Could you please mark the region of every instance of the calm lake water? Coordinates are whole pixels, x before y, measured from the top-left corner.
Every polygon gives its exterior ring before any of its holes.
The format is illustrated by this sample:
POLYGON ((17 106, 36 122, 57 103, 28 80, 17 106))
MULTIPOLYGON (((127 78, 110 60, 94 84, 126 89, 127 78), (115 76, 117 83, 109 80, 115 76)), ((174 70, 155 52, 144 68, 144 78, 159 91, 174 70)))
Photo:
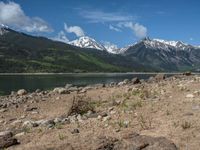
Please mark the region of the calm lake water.
POLYGON ((135 77, 137 77, 141 79, 146 79, 150 77, 150 76, 154 76, 156 74, 142 74, 122 73, 124 74, 118 73, 103 73, 101 74, 51 74, 31 75, 0 75, 0 93, 1 95, 10 94, 11 91, 16 91, 19 89, 25 89, 30 92, 34 91, 37 89, 45 90, 52 89, 55 87, 64 86, 68 83, 78 86, 82 86, 90 84, 103 83, 117 82, 121 81, 125 79, 131 79, 135 77))

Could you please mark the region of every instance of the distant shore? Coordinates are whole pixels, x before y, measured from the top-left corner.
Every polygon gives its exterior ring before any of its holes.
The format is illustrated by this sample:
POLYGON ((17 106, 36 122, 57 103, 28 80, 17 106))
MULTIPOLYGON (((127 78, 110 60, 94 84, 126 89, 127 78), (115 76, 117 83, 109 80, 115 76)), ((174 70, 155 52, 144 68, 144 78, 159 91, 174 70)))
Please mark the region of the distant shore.
MULTIPOLYGON (((97 73, 91 72, 87 72, 89 73, 0 73, 0 75, 74 75, 72 74, 77 75, 77 74, 84 75, 94 75, 109 74, 170 74, 174 75, 178 74, 182 74, 184 72, 129 72, 121 73, 123 72, 117 73, 111 72, 105 73, 101 72, 97 73)), ((200 73, 192 72, 192 74, 200 74, 200 73)))

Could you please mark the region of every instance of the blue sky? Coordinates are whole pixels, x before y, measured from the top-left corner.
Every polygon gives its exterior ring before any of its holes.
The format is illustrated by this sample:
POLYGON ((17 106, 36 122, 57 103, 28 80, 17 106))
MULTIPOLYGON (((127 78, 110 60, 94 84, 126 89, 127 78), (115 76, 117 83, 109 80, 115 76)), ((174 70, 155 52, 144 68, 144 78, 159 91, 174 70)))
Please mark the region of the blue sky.
POLYGON ((119 47, 122 47, 133 43, 146 36, 153 38, 159 38, 169 40, 179 40, 196 45, 200 45, 200 12, 199 8, 200 4, 200 0, 120 0, 58 0, 60 1, 52 0, 15 0, 11 1, 5 0, 0 0, 0 23, 5 24, 17 30, 23 31, 33 35, 39 35, 67 42, 84 35, 89 36, 100 42, 109 42, 115 44, 119 47))

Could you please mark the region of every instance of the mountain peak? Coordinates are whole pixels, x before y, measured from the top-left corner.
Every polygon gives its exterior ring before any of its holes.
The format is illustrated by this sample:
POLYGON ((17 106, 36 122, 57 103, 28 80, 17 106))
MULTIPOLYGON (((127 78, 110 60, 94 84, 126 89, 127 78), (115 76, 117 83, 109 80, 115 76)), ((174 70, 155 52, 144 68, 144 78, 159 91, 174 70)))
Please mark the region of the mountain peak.
POLYGON ((85 48, 89 48, 101 50, 106 50, 104 46, 101 44, 100 44, 92 38, 87 36, 83 36, 78 39, 70 42, 68 43, 70 44, 78 47, 85 48))

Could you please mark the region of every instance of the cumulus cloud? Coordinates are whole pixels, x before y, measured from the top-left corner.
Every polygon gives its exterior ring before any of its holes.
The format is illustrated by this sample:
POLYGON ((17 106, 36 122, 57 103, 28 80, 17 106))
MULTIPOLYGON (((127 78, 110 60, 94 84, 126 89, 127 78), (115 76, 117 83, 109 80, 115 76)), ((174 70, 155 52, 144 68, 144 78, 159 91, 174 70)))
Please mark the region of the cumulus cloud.
POLYGON ((126 27, 124 28, 129 28, 130 29, 134 32, 135 36, 139 38, 143 38, 147 36, 147 28, 144 26, 138 23, 128 22, 119 22, 117 26, 122 28, 126 27))
POLYGON ((64 31, 60 31, 56 37, 52 38, 52 40, 58 41, 66 43, 70 42, 69 41, 69 40, 66 35, 64 31))
POLYGON ((0 2, 0 23, 9 26, 22 30, 29 32, 51 32, 52 30, 52 29, 48 24, 47 22, 46 22, 42 19, 38 17, 34 17, 32 18, 26 15, 22 9, 20 5, 14 2, 7 2, 9 3, 0 2))
POLYGON ((114 25, 109 25, 109 29, 112 30, 117 31, 115 32, 120 32, 122 31, 118 28, 113 26, 114 25))
POLYGON ((73 33, 78 37, 84 36, 85 34, 82 28, 78 26, 67 26, 66 22, 65 24, 64 22, 64 28, 67 33, 73 33))

